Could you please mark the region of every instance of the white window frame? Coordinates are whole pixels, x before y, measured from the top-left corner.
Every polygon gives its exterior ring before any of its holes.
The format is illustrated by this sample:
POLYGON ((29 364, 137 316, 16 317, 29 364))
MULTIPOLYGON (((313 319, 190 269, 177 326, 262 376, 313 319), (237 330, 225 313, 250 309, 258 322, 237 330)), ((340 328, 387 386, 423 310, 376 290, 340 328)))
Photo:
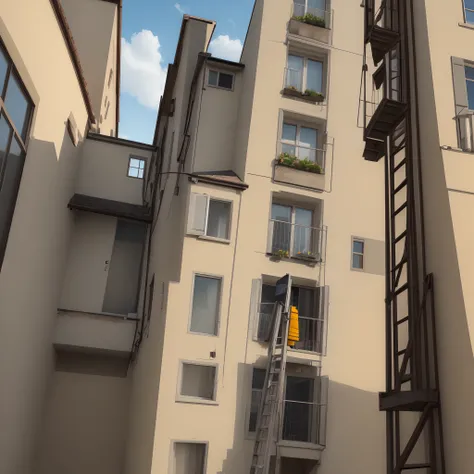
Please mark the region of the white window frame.
POLYGON ((225 71, 213 68, 208 68, 207 71, 207 78, 206 83, 208 87, 216 88, 221 90, 230 91, 234 91, 235 83, 235 74, 229 71, 225 71), (231 88, 227 88, 219 86, 219 78, 221 73, 232 76, 232 86, 231 88), (209 80, 209 76, 211 71, 216 72, 218 75, 217 81, 217 85, 210 84, 209 80))
MULTIPOLYGON (((306 128, 310 129, 315 130, 316 134, 316 148, 314 148, 315 152, 315 156, 317 157, 317 151, 322 150, 318 147, 320 139, 319 134, 320 136, 320 129, 303 124, 295 122, 291 120, 287 120, 283 119, 281 130, 281 144, 283 144, 295 147, 295 152, 297 151, 296 148, 305 148, 310 150, 313 148, 302 146, 300 144, 300 138, 301 128, 306 128), (283 138, 283 128, 285 124, 293 126, 296 126, 296 137, 295 142, 288 140, 283 138)), ((316 159, 314 162, 317 163, 316 159)))
POLYGON ((365 265, 365 249, 366 243, 364 239, 356 237, 352 237, 351 242, 351 269, 355 271, 364 271, 365 265), (357 255, 362 257, 362 266, 361 268, 357 267, 354 267, 353 262, 353 255, 357 255), (363 251, 362 253, 354 251, 354 243, 357 242, 362 243, 363 247, 363 251))
MULTIPOLYGON (((287 65, 286 67, 289 71, 289 56, 297 57, 303 59, 302 79, 301 84, 301 88, 300 92, 304 93, 307 89, 308 61, 312 61, 321 63, 322 65, 321 88, 321 91, 314 91, 325 96, 324 90, 325 80, 324 82, 325 76, 325 61, 321 59, 317 59, 298 54, 290 51, 287 56, 287 65)), ((285 87, 287 87, 287 77, 285 77, 285 87)))
POLYGON ((466 2, 467 1, 463 0, 463 7, 464 21, 465 23, 470 25, 473 24, 474 26, 474 22, 469 22, 467 19, 467 12, 469 12, 473 14, 474 16, 474 9, 467 8, 466 6, 466 2))
POLYGON ((188 334, 200 336, 215 337, 219 337, 221 327, 222 297, 224 282, 224 276, 220 275, 211 274, 200 272, 193 272, 192 281, 191 297, 190 304, 190 308, 188 320, 188 326, 187 330, 188 334), (217 308, 217 313, 216 330, 216 334, 212 334, 192 331, 191 327, 193 312, 193 307, 194 293, 195 283, 196 277, 201 277, 213 279, 220 281, 220 289, 218 297, 217 308))
POLYGON ((183 359, 179 361, 178 378, 176 397, 176 402, 197 404, 214 405, 218 405, 217 396, 217 392, 219 372, 219 364, 211 362, 203 362, 183 359), (181 393, 182 389, 183 375, 183 369, 184 365, 193 365, 198 366, 211 367, 215 368, 215 373, 212 399, 208 399, 197 397, 184 395, 181 393))
MULTIPOLYGON (((147 160, 143 157, 131 155, 129 157, 127 169, 127 177, 129 178, 142 180, 145 179, 147 160), (143 163, 143 176, 141 177, 137 176, 133 176, 129 174, 131 168, 136 169, 138 168, 134 167, 131 167, 131 159, 138 160, 143 163)), ((139 166, 138 170, 140 171, 141 169, 139 166)))
POLYGON ((170 450, 168 468, 168 474, 175 474, 175 444, 193 444, 204 445, 205 449, 204 455, 203 470, 203 474, 207 473, 208 458, 209 448, 209 441, 200 440, 192 439, 193 440, 185 439, 172 439, 170 445, 170 450))
POLYGON ((209 240, 229 244, 232 231, 233 202, 234 201, 230 200, 216 197, 203 193, 191 193, 190 203, 188 213, 187 235, 192 235, 197 237, 203 240, 209 240), (208 235, 208 227, 210 204, 211 201, 215 201, 222 202, 230 204, 229 208, 228 225, 228 235, 225 239, 208 235), (192 194, 203 196, 207 199, 206 206, 204 227, 204 231, 202 232, 190 230, 189 219, 193 217, 194 210, 191 206, 193 197, 192 194))

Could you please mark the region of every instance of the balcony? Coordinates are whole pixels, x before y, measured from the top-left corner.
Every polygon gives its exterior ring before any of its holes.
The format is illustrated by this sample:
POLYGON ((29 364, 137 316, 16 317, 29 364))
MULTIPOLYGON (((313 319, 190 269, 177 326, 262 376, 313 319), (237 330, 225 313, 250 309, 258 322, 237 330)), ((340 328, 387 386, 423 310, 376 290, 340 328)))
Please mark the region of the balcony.
MULTIPOLYGON (((316 104, 322 104, 325 100, 325 96, 320 92, 311 88, 309 82, 305 87, 304 82, 304 74, 302 70, 290 68, 285 68, 285 82, 283 91, 283 95, 290 97, 299 99, 316 104)), ((316 82, 322 83, 322 78, 315 77, 316 82)))
POLYGON ((274 176, 275 181, 296 186, 318 190, 324 190, 326 181, 325 177, 326 155, 326 150, 322 148, 317 148, 299 144, 294 144, 287 141, 281 141, 280 146, 281 152, 275 163, 274 176))
POLYGON ((325 427, 326 406, 319 402, 312 402, 285 400, 284 416, 282 437, 283 443, 288 442, 308 443, 325 446, 325 435, 324 431, 325 427))
POLYGON ((326 9, 314 8, 295 2, 293 5, 291 17, 289 21, 288 28, 289 33, 323 42, 329 44, 331 40, 331 11, 326 9))
POLYGON ((474 112, 473 111, 460 114, 456 117, 458 130, 458 136, 459 146, 463 151, 473 153, 474 151, 474 112))

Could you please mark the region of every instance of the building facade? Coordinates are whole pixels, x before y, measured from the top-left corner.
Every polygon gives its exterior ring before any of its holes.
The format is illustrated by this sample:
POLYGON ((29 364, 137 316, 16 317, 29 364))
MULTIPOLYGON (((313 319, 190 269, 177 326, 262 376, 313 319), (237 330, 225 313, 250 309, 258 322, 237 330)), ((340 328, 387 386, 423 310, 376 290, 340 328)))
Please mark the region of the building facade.
MULTIPOLYGON (((239 474, 249 472, 265 369, 276 280, 288 273, 292 276, 291 304, 298 308, 300 340, 289 350, 280 449, 283 474, 380 473, 386 469, 385 416, 379 412, 379 393, 385 388, 385 214, 384 164, 364 162, 363 121, 361 114, 361 67, 364 62, 364 7, 348 0, 256 0, 239 63, 216 58, 207 52, 216 23, 184 15, 174 61, 170 64, 152 145, 117 138, 119 121, 121 0, 21 0, 3 3, 0 10, 0 273, 0 426, 0 472, 8 474, 239 474)), ((460 1, 457 9, 438 2, 417 2, 413 11, 419 102, 424 118, 420 123, 420 145, 423 167, 427 263, 435 277, 441 402, 443 410, 447 473, 467 474, 472 458, 469 424, 474 415, 468 403, 474 393, 470 303, 472 226, 470 222, 470 154, 473 150, 474 56, 469 50, 474 5, 460 1)))

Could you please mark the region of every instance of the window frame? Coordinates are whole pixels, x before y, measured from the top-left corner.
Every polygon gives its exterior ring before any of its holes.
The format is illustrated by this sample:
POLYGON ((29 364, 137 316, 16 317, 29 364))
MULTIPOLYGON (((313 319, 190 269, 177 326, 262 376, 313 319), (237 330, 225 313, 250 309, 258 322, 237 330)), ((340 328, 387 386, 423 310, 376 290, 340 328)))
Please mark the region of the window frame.
POLYGON ((172 439, 170 445, 169 463, 168 470, 168 474, 175 474, 175 444, 193 444, 204 445, 204 455, 203 470, 203 474, 207 473, 208 460, 209 448, 209 441, 201 441, 194 439, 188 440, 190 439, 172 439))
POLYGON ((363 272, 365 268, 365 239, 357 237, 352 237, 351 240, 351 270, 357 271, 361 271, 363 272), (354 264, 353 259, 354 255, 361 256, 362 258, 362 267, 354 267, 353 262, 354 264), (354 244, 355 242, 362 243, 363 247, 363 249, 362 253, 354 251, 354 244))
MULTIPOLYGON (((143 157, 132 155, 129 156, 129 157, 127 169, 127 178, 137 179, 140 180, 144 180, 146 175, 147 160, 143 157), (144 163, 143 170, 143 175, 142 177, 138 176, 133 176, 129 174, 131 168, 136 169, 137 169, 136 167, 131 167, 131 161, 132 159, 136 160, 141 161, 144 163)), ((138 168, 139 172, 142 169, 138 168)))
POLYGON ((216 362, 207 362, 184 359, 180 359, 179 362, 177 386, 176 397, 175 401, 182 403, 200 404, 209 405, 219 405, 217 398, 218 388, 219 364, 216 362), (211 399, 202 398, 194 396, 185 395, 181 393, 183 384, 183 372, 184 365, 191 365, 207 367, 211 367, 215 369, 214 374, 213 388, 212 392, 213 394, 211 399))
POLYGON ((234 91, 235 87, 235 74, 229 71, 223 71, 219 69, 215 69, 208 66, 207 71, 206 85, 209 87, 227 91, 234 91), (231 88, 227 88, 219 86, 219 81, 220 75, 221 73, 226 74, 232 76, 232 86, 231 88), (217 85, 210 84, 209 80, 211 71, 215 72, 218 74, 217 81, 217 85))
POLYGON ((187 330, 188 334, 199 336, 216 337, 220 337, 221 323, 222 304, 223 296, 222 297, 224 281, 224 276, 222 275, 211 274, 203 272, 193 272, 192 277, 192 283, 190 304, 190 308, 188 320, 188 325, 187 330), (193 315, 193 306, 195 285, 196 277, 200 277, 218 280, 220 281, 219 293, 218 296, 216 318, 216 330, 214 334, 205 333, 191 330, 192 319, 193 315))
MULTIPOLYGON (((292 120, 286 120, 283 118, 280 135, 280 144, 283 145, 295 146, 295 153, 298 153, 297 149, 301 148, 315 151, 315 159, 314 163, 317 163, 317 159, 318 151, 322 151, 322 149, 318 148, 320 138, 319 136, 321 132, 318 128, 311 127, 297 122, 292 120), (301 146, 300 143, 301 128, 305 128, 313 130, 316 132, 316 148, 301 146), (296 126, 296 135, 294 143, 291 141, 283 138, 283 129, 285 124, 287 125, 296 126)), ((299 159, 298 154, 294 155, 299 159)))
MULTIPOLYGON (((307 56, 301 53, 289 51, 287 55, 286 69, 290 71, 289 64, 289 57, 292 56, 300 58, 303 60, 302 79, 301 84, 301 88, 300 92, 302 93, 306 92, 308 80, 308 61, 318 62, 321 63, 321 91, 314 91, 325 96, 325 62, 322 58, 315 59, 317 58, 307 56)), ((285 87, 288 87, 287 81, 287 77, 285 77, 285 87)))

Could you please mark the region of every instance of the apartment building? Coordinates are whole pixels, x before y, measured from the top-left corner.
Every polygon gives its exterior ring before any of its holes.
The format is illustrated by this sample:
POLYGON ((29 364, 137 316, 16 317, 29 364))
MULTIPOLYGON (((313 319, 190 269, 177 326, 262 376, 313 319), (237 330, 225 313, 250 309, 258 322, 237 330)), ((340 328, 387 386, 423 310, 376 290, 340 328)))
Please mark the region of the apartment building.
MULTIPOLYGON (((300 340, 289 350, 283 420, 278 446, 282 459, 282 473, 391 473, 386 450, 385 401, 386 331, 386 254, 384 162, 379 142, 367 144, 367 126, 380 103, 380 86, 387 78, 367 57, 367 11, 380 12, 380 5, 339 0, 256 0, 239 63, 216 58, 207 52, 216 24, 212 21, 184 15, 173 64, 169 68, 152 146, 117 138, 119 115, 121 0, 20 0, 2 3, 0 14, 0 343, 0 426, 0 473, 17 474, 76 474, 249 473, 267 352, 275 282, 286 273, 293 277, 291 302, 299 311, 300 340), (361 64, 367 63, 364 77, 379 84, 361 100, 361 64)), ((424 184, 416 190, 424 208, 426 268, 434 275, 440 393, 446 473, 470 473, 473 414, 468 402, 474 394, 472 373, 471 222, 470 156, 473 151, 473 55, 470 51, 474 6, 467 0, 448 6, 439 2, 401 2, 412 31, 410 55, 410 108, 419 115, 412 128, 424 184)), ((434 474, 431 467, 417 465, 422 474, 434 474)))

